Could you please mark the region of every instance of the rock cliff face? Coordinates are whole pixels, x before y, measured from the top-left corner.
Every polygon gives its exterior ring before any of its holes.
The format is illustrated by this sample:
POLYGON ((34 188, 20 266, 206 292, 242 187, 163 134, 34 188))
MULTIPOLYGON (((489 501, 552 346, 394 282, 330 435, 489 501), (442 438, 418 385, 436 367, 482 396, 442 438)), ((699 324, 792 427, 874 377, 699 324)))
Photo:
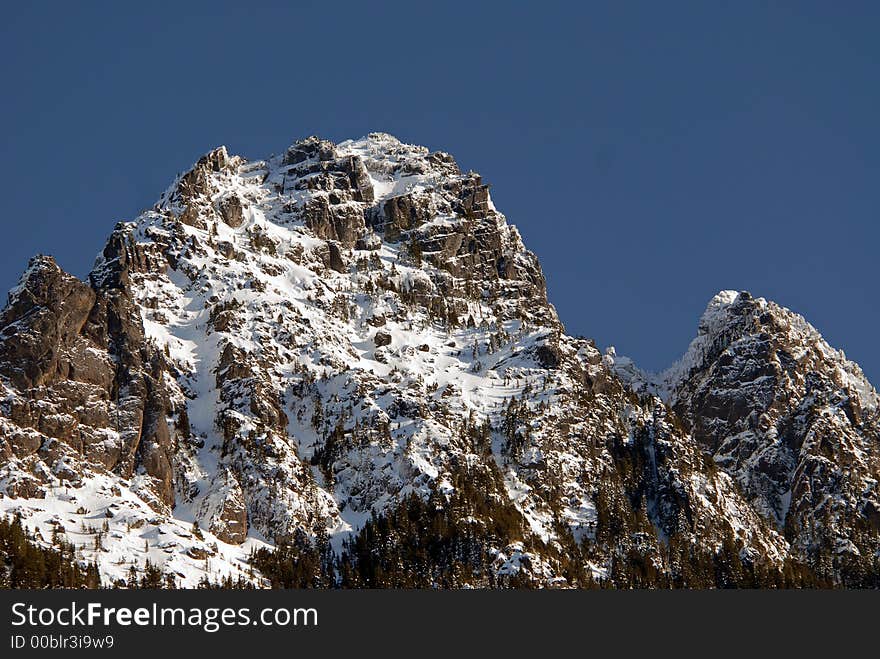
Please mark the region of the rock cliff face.
POLYGON ((877 490, 880 415, 877 395, 857 365, 827 344, 803 318, 769 301, 752 298, 748 293, 723 292, 713 299, 701 321, 700 332, 682 361, 665 374, 664 383, 670 403, 719 466, 734 477, 755 509, 787 538, 793 552, 807 560, 822 577, 841 580, 850 585, 877 583, 880 495, 877 490))
POLYGON ((567 336, 549 301, 540 264, 494 205, 480 175, 461 172, 452 157, 373 133, 365 139, 334 144, 314 137, 299 141, 278 158, 249 162, 216 148, 175 181, 149 212, 115 227, 86 284, 60 270, 50 257, 35 257, 0 316, 0 507, 43 535, 64 535, 112 581, 152 563, 186 586, 230 576, 264 583, 245 563, 253 548, 309 541, 346 560, 324 576, 333 584, 358 567, 355 546, 375 555, 416 542, 401 529, 378 545, 377 525, 422 502, 442 518, 444 548, 422 566, 427 584, 586 586, 601 580, 616 586, 875 584, 878 572, 877 396, 859 370, 792 312, 744 294, 722 294, 713 301, 686 359, 658 379, 649 377, 621 358, 601 355, 592 342, 567 336))
POLYGON ((6 393, 0 420, 7 495, 46 496, 42 486, 51 481, 79 486, 92 466, 131 478, 139 468, 152 486, 143 493, 151 506, 168 512, 173 501, 170 434, 165 420, 167 403, 161 381, 164 363, 155 347, 145 343, 140 316, 125 288, 110 287, 95 289, 60 270, 50 257, 35 257, 17 288, 10 293, 9 303, 1 316, 0 367, 6 393))

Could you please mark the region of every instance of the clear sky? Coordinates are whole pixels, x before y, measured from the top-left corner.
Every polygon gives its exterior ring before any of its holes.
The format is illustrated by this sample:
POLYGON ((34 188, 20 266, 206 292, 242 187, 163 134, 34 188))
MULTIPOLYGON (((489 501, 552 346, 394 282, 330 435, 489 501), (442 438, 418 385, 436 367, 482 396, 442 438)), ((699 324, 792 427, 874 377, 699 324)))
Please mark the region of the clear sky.
POLYGON ((386 3, 360 2, 6 3, 0 28, 0 63, 2 142, 0 212, 3 240, 0 288, 10 288, 33 253, 49 253, 75 275, 85 276, 115 221, 131 218, 154 202, 176 174, 218 143, 246 157, 264 157, 311 133, 337 141, 379 130, 454 154, 462 166, 480 171, 493 186, 493 198, 544 264, 550 295, 570 333, 591 336, 650 369, 664 368, 685 350, 707 301, 721 288, 747 289, 800 312, 880 384, 880 359, 877 248, 880 241, 880 10, 878 2, 694 2, 386 3))

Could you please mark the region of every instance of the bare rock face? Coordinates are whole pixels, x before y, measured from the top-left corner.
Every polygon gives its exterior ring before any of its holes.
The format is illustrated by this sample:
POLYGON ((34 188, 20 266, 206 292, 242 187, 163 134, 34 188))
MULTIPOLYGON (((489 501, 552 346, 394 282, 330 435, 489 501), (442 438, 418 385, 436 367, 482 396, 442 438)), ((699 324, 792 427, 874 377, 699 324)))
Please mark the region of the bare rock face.
POLYGON ((331 205, 329 199, 325 197, 319 197, 308 204, 303 213, 307 227, 313 231, 317 236, 327 240, 335 241, 348 248, 353 247, 365 231, 362 209, 356 207, 331 205))
MULTIPOLYGON (((178 179, 161 197, 158 206, 164 205, 173 212, 181 223, 197 229, 206 230, 211 222, 216 220, 218 215, 213 199, 218 190, 215 184, 215 175, 220 174, 233 174, 243 162, 242 158, 229 156, 225 147, 221 146, 205 155, 188 171, 182 175, 178 179)), ((232 193, 219 201, 219 214, 225 222, 240 226, 242 209, 240 200, 232 193)))
MULTIPOLYGON (((76 357, 82 350, 80 334, 95 300, 95 294, 87 285, 60 270, 52 257, 35 257, 29 264, 28 269, 17 288, 10 293, 9 303, 0 316, 0 326, 3 332, 0 344, 0 372, 9 379, 14 386, 24 389, 53 384, 67 378, 77 362, 76 357)), ((99 373, 93 373, 94 378, 101 379, 99 373)))
POLYGON ((311 136, 297 142, 287 149, 283 162, 284 165, 296 165, 310 159, 316 159, 321 162, 329 161, 335 159, 337 155, 335 146, 332 142, 318 138, 317 136, 311 136))
MULTIPOLYGON (((0 318, 0 372, 11 392, 1 424, 12 452, 42 485, 60 482, 77 483, 96 465, 126 478, 143 469, 153 505, 163 510, 174 503, 170 462, 171 440, 165 418, 167 406, 159 383, 163 367, 161 359, 144 347, 141 320, 130 299, 113 286, 126 279, 123 270, 138 261, 123 249, 113 253, 112 268, 120 273, 106 278, 108 288, 95 289, 62 271, 50 257, 33 258, 19 285, 11 292, 9 303, 0 318)), ((33 496, 34 484, 27 486, 33 496)))
POLYGON ((242 203, 238 196, 233 194, 221 199, 218 205, 221 218, 227 225, 233 228, 238 228, 244 223, 243 212, 243 208, 242 203))
POLYGON ((241 544, 246 539, 248 527, 246 503, 240 486, 234 476, 229 472, 223 472, 218 479, 219 484, 214 491, 213 498, 205 501, 202 516, 210 520, 210 531, 221 541, 231 544, 241 544))
POLYGON ((328 261, 329 267, 337 272, 344 273, 346 270, 346 263, 342 251, 337 243, 333 242, 328 243, 329 251, 329 259, 328 261))
POLYGON ((431 200, 431 195, 411 193, 389 198, 382 205, 378 207, 379 211, 372 214, 374 226, 384 233, 386 240, 394 241, 400 238, 403 234, 411 229, 415 229, 427 222, 432 217, 431 200))
POLYGON ((224 171, 233 164, 228 155, 225 147, 219 147, 202 157, 193 168, 181 177, 177 186, 177 193, 185 200, 199 200, 210 194, 212 189, 210 179, 212 173, 224 171))

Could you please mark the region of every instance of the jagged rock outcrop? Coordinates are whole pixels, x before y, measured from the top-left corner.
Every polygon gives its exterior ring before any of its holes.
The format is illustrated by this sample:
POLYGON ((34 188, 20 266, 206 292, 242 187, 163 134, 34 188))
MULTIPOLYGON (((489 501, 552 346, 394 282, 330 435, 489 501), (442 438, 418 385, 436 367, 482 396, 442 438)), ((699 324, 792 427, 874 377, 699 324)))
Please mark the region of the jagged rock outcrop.
POLYGON ((399 532, 357 556, 351 543, 378 542, 383 516, 430 514, 449 537, 443 559, 423 566, 420 584, 586 586, 599 579, 616 586, 799 585, 817 583, 873 585, 870 560, 876 559, 876 395, 855 367, 836 354, 806 324, 770 303, 731 294, 714 302, 688 358, 659 384, 612 354, 603 358, 592 342, 567 336, 548 298, 540 264, 495 206, 480 175, 461 172, 453 158, 379 133, 339 144, 308 137, 270 160, 248 162, 217 148, 176 179, 151 210, 115 227, 86 284, 65 273, 48 257, 34 259, 0 318, 0 510, 22 512, 27 523, 72 532, 71 520, 106 519, 107 537, 80 550, 112 580, 149 559, 190 586, 225 575, 257 580, 239 569, 251 550, 264 544, 324 542, 356 586, 357 561, 378 560, 418 541, 399 532))
POLYGON ((684 359, 665 374, 664 384, 671 404, 718 465, 733 476, 756 509, 788 538, 794 551, 827 579, 840 578, 849 585, 877 585, 880 574, 880 494, 876 491, 880 470, 880 399, 857 365, 829 346, 803 318, 775 304, 749 294, 726 291, 714 297, 701 321, 698 335, 684 359))
POLYGON ((114 267, 120 271, 104 280, 106 286, 95 289, 62 271, 51 257, 34 257, 18 286, 10 292, 9 303, 0 318, 0 374, 4 379, 7 393, 0 422, 3 438, 15 459, 5 466, 15 490, 22 487, 31 494, 45 494, 38 486, 56 481, 78 484, 94 464, 128 479, 140 468, 144 473, 144 482, 140 484, 143 499, 154 508, 167 513, 174 501, 170 455, 173 450, 165 417, 167 408, 161 383, 165 364, 154 348, 145 345, 140 315, 125 291, 114 287, 126 277, 123 273, 130 261, 125 251, 114 253, 114 267))

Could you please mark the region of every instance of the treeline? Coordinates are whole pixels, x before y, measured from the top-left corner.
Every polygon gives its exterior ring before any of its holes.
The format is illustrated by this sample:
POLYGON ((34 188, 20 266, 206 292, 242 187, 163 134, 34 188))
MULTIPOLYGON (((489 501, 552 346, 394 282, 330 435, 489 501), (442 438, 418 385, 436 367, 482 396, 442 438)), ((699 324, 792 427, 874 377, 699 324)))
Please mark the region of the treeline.
MULTIPOLYGON (((490 548, 498 546, 489 530, 467 522, 451 520, 432 504, 413 497, 387 515, 374 517, 354 539, 344 543, 341 556, 335 556, 328 548, 301 537, 274 550, 262 548, 251 556, 252 565, 268 579, 272 588, 534 588, 544 584, 527 573, 499 576, 492 570, 490 548)), ((687 543, 673 541, 661 562, 633 548, 609 555, 606 564, 608 577, 594 579, 584 565, 585 551, 575 545, 574 556, 558 556, 553 565, 566 587, 612 589, 833 588, 832 582, 818 578, 807 565, 787 559, 781 570, 743 560, 733 545, 723 546, 716 552, 699 549, 687 543)))
MULTIPOLYGON (((57 532, 52 533, 52 546, 47 548, 40 545, 35 536, 26 529, 19 514, 12 517, 0 517, 0 590, 19 589, 98 589, 109 585, 102 583, 97 563, 87 563, 77 558, 75 546, 61 539, 57 532)), ((143 570, 137 570, 134 566, 130 568, 127 579, 119 579, 108 586, 114 588, 141 589, 178 589, 178 582, 174 575, 166 573, 148 560, 143 570)), ((234 579, 230 576, 212 582, 206 575, 197 586, 203 589, 249 589, 255 586, 243 577, 234 579)))
MULTIPOLYGON (((118 579, 112 584, 112 588, 125 589, 150 589, 155 590, 160 589, 173 590, 179 588, 179 583, 174 574, 163 572, 160 567, 147 560, 142 571, 138 571, 134 566, 130 567, 127 579, 118 579)), ((236 580, 228 576, 212 582, 205 574, 198 584, 197 589, 224 589, 228 590, 237 589, 253 589, 254 585, 243 577, 239 576, 236 580)))
MULTIPOLYGON (((518 510, 492 494, 493 477, 482 474, 459 475, 450 501, 411 495, 385 515, 375 515, 354 538, 343 543, 341 554, 334 554, 326 537, 311 541, 302 534, 274 549, 261 548, 251 555, 251 564, 276 588, 531 588, 541 584, 525 571, 498 576, 492 550, 524 539, 523 520, 518 510)), ((631 547, 624 551, 611 552, 607 560, 608 578, 594 580, 584 566, 588 552, 569 537, 561 537, 562 550, 550 554, 557 574, 565 578, 566 585, 583 588, 831 588, 835 584, 819 578, 804 564, 788 560, 781 571, 741 559, 740 548, 728 540, 713 553, 672 537, 665 548, 665 556, 631 547)), ((55 540, 52 549, 39 546, 18 517, 0 520, 0 589, 101 588, 98 567, 93 563, 83 566, 71 544, 55 540)), ((119 579, 110 587, 136 589, 177 589, 176 579, 148 561, 143 571, 131 568, 127 579, 119 579)), ((210 581, 206 575, 197 587, 205 589, 247 589, 255 587, 242 577, 210 581)))
POLYGON ((492 469, 461 470, 453 479, 450 496, 435 494, 425 500, 413 494, 382 515, 374 514, 358 534, 343 543, 339 554, 333 553, 325 536, 311 541, 302 534, 274 550, 263 548, 251 554, 251 565, 268 579, 273 588, 530 588, 548 585, 525 557, 520 571, 498 575, 497 552, 518 541, 525 551, 543 556, 566 587, 644 589, 772 588, 834 588, 833 582, 818 578, 806 564, 789 559, 779 568, 758 560, 750 560, 743 547, 729 535, 714 549, 698 546, 680 532, 661 542, 644 509, 625 497, 618 501, 606 490, 596 498, 599 518, 596 538, 578 544, 564 526, 557 527, 557 544, 533 546, 522 514, 499 492, 501 473, 492 469), (594 578, 588 564, 605 567, 606 578, 594 578))
MULTIPOLYGON (((449 498, 436 494, 425 500, 413 494, 383 515, 374 515, 356 536, 344 542, 339 553, 333 552, 325 535, 311 540, 302 533, 274 549, 262 548, 251 553, 250 564, 275 588, 530 588, 547 585, 536 576, 529 558, 521 556, 521 570, 500 574, 498 550, 520 542, 524 551, 544 555, 566 587, 599 588, 703 589, 708 588, 832 588, 835 583, 818 577, 807 565, 788 559, 781 570, 743 558, 742 548, 729 538, 712 552, 675 535, 658 544, 647 521, 636 515, 624 519, 617 545, 604 551, 593 542, 578 543, 560 528, 558 548, 531 546, 522 514, 505 498, 497 495, 497 475, 491 470, 464 472, 453 478, 453 490, 449 498), (607 578, 595 580, 586 565, 588 561, 606 567, 607 578), (621 537, 641 540, 623 545, 621 537)), ((0 589, 101 588, 97 565, 77 560, 74 546, 53 537, 52 548, 41 547, 18 518, 0 519, 0 589)), ((118 579, 109 587, 136 589, 177 589, 177 578, 148 561, 141 571, 132 566, 126 579, 118 579)), ((254 584, 242 576, 211 581, 206 575, 197 586, 204 589, 250 589, 254 584)), ((600 539, 608 521, 600 505, 600 539)))
POLYGON ((503 548, 525 538, 523 517, 514 506, 498 495, 496 475, 489 470, 454 475, 453 491, 449 498, 436 494, 425 500, 413 493, 384 515, 373 515, 357 535, 344 542, 338 555, 332 552, 326 539, 319 538, 312 543, 302 535, 274 550, 261 548, 252 555, 251 562, 276 588, 394 588, 527 587, 532 584, 518 575, 498 576, 492 566, 491 548, 503 548))
POLYGON ((498 577, 493 566, 492 548, 504 550, 511 543, 524 541, 524 521, 519 511, 504 497, 499 497, 491 472, 475 472, 458 474, 452 484, 454 489, 448 501, 437 493, 426 501, 413 494, 385 515, 373 517, 355 537, 343 544, 338 567, 339 585, 344 588, 460 588, 466 586, 497 588, 529 587, 531 583, 519 572, 498 577))
POLYGON ((83 567, 76 557, 75 548, 71 544, 55 540, 52 548, 41 547, 24 527, 20 516, 0 519, 0 589, 91 588, 99 588, 101 584, 97 565, 91 563, 83 567))
POLYGON ((552 555, 555 568, 570 583, 582 587, 598 587, 584 567, 584 557, 572 539, 563 542, 563 551, 534 547, 523 516, 502 492, 501 473, 491 468, 462 470, 451 477, 452 492, 448 497, 437 493, 425 500, 413 493, 383 515, 374 514, 356 536, 343 542, 339 554, 332 552, 325 537, 311 541, 302 535, 274 549, 263 548, 252 553, 251 564, 267 578, 273 588, 530 588, 540 585, 530 574, 534 567, 527 555, 520 556, 520 570, 498 570, 505 559, 497 554, 515 543, 526 553, 533 550, 552 555))

